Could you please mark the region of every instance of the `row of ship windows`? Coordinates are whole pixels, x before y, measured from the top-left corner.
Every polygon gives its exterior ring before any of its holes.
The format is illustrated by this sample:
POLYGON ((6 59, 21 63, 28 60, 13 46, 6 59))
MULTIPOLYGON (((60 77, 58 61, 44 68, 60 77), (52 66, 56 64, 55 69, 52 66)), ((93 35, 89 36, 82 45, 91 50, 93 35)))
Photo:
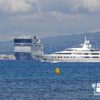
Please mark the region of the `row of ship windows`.
POLYGON ((24 46, 28 45, 31 46, 33 44, 31 43, 14 43, 14 46, 24 46))
MULTIPOLYGON (((73 57, 69 57, 65 56, 64 57, 60 56, 57 57, 53 56, 51 57, 54 58, 78 58, 74 56, 73 57)), ((100 58, 100 57, 96 56, 92 57, 85 56, 87 57, 81 57, 84 58, 100 58)))
MULTIPOLYGON (((99 55, 100 53, 63 53, 63 54, 79 54, 81 55, 85 54, 86 55, 91 55, 89 54, 94 55, 99 55)), ((61 52, 57 54, 62 54, 61 52)))

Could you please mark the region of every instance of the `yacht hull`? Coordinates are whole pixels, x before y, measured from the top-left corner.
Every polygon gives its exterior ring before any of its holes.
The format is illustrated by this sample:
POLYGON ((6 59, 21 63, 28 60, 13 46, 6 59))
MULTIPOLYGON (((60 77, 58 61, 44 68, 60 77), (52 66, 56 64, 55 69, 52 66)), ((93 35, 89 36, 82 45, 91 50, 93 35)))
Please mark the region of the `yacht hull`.
POLYGON ((64 57, 57 59, 59 58, 52 58, 52 57, 48 55, 45 55, 38 58, 43 62, 49 62, 53 63, 64 62, 100 62, 100 58, 76 58, 78 57, 74 58, 62 58, 64 57))

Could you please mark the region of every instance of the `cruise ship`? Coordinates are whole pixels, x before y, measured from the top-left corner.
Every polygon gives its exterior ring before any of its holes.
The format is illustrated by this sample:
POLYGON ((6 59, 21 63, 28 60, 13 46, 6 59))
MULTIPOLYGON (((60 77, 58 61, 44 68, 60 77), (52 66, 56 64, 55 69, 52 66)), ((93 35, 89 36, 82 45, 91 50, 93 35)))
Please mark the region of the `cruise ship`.
POLYGON ((14 38, 14 53, 17 61, 18 60, 33 60, 34 59, 34 55, 35 55, 37 51, 39 55, 40 51, 43 51, 41 50, 40 50, 42 45, 40 42, 39 38, 38 40, 36 36, 24 35, 23 36, 17 37, 14 38))
POLYGON ((81 47, 71 48, 65 49, 64 51, 56 52, 55 52, 51 54, 40 54, 42 55, 39 54, 35 55, 38 59, 44 62, 45 61, 46 62, 50 62, 54 63, 59 62, 100 62, 100 50, 97 50, 93 49, 91 44, 89 40, 86 39, 86 36, 85 39, 84 43, 79 46, 81 47))

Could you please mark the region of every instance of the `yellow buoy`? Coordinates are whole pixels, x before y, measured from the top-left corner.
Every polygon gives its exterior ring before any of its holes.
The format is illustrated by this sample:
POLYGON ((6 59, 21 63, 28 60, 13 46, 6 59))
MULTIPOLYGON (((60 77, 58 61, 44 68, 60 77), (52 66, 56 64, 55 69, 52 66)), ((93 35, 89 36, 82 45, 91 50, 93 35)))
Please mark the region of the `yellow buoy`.
POLYGON ((55 71, 56 75, 60 75, 61 71, 60 72, 60 68, 55 68, 55 71))

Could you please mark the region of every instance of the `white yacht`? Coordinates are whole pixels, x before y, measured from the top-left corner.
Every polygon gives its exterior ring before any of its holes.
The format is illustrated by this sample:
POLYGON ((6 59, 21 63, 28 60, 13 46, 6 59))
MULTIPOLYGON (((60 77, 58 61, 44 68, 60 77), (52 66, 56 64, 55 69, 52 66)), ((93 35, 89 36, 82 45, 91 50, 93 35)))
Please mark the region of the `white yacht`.
POLYGON ((42 61, 50 62, 54 63, 59 62, 100 62, 100 50, 96 50, 92 48, 92 45, 91 45, 89 40, 86 39, 86 36, 85 39, 84 43, 79 46, 81 47, 75 48, 70 48, 63 50, 65 51, 55 52, 51 54, 37 54, 36 57, 42 61))

